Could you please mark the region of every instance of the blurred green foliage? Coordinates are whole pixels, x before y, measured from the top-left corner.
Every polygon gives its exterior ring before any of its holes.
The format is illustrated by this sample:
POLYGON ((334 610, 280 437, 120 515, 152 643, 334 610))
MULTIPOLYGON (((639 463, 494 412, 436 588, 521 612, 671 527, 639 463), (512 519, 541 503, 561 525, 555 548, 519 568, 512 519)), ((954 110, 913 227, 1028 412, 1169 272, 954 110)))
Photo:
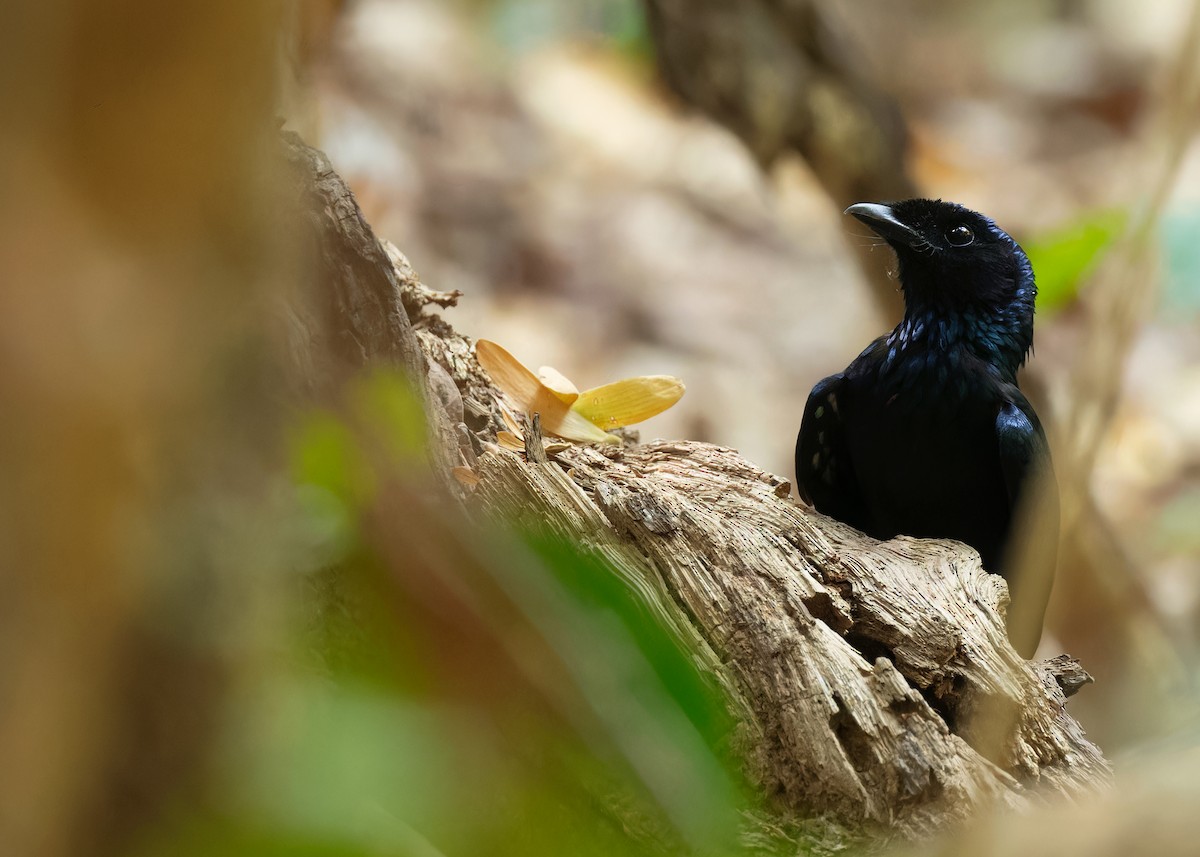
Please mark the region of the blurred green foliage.
MULTIPOLYGON (((1039 235, 1023 245, 1035 269, 1039 291, 1039 311, 1054 312, 1072 303, 1113 242, 1127 226, 1128 214, 1122 210, 1107 210, 1091 213, 1065 226, 1039 235)), ((1162 311, 1169 313, 1182 311, 1191 313, 1200 310, 1200 243, 1196 239, 1200 232, 1200 209, 1187 208, 1169 212, 1162 221, 1160 239, 1164 269, 1162 311)))
POLYGON ((317 488, 343 503, 353 507, 360 505, 374 495, 376 478, 368 461, 361 453, 352 430, 331 412, 314 412, 306 417, 297 428, 292 439, 292 475, 297 485, 317 488))
POLYGON ((488 9, 490 29, 497 43, 511 53, 519 53, 571 39, 599 38, 620 54, 639 61, 649 62, 653 55, 641 0, 577 0, 571 3, 563 3, 558 0, 490 0, 483 4, 488 9))
MULTIPOLYGON (((399 566, 370 523, 391 485, 400 484, 419 504, 430 500, 428 475, 420 455, 425 430, 420 405, 399 376, 380 374, 355 385, 343 412, 315 411, 298 419, 290 450, 296 516, 285 532, 305 534, 301 544, 280 547, 302 561, 278 589, 291 617, 270 652, 238 660, 258 664, 229 697, 209 780, 196 804, 177 808, 171 820, 144 840, 135 854, 309 855, 478 854, 516 855, 717 854, 736 850, 750 794, 726 751, 734 724, 718 687, 701 672, 640 591, 624 581, 601 559, 551 531, 488 529, 443 508, 435 514, 455 516, 453 526, 414 531, 403 515, 390 523, 421 558, 399 566), (421 575, 449 573, 455 578, 444 582, 472 608, 455 612, 453 599, 432 612, 421 575), (501 678, 503 693, 471 687, 475 675, 454 673, 459 632, 472 669, 501 678), (503 611, 490 606, 497 589, 506 601, 503 611), (496 639, 494 647, 469 648, 478 639, 496 639)), ((796 854, 796 842, 781 831, 758 839, 757 854, 773 842, 796 854)))
POLYGON ((607 565, 559 536, 527 532, 522 539, 538 562, 516 563, 496 568, 502 575, 517 570, 529 615, 567 665, 580 690, 609 733, 610 740, 688 844, 719 850, 733 846, 743 797, 738 781, 722 751, 734 725, 718 687, 700 674, 679 640, 665 628, 638 592, 624 583, 607 565), (538 580, 526 579, 527 570, 540 566, 538 580))
POLYGON ((1183 311, 1193 314, 1200 311, 1200 208, 1192 208, 1168 212, 1162 224, 1162 236, 1166 261, 1166 272, 1162 308, 1167 313, 1183 311))
POLYGON ((580 607, 595 614, 612 616, 620 625, 663 691, 688 719, 711 750, 719 750, 733 728, 733 721, 718 688, 697 670, 685 645, 664 627, 636 591, 630 588, 599 559, 581 552, 577 546, 562 538, 528 532, 524 540, 545 563, 547 569, 578 602, 580 607))
POLYGON ((1022 244, 1034 268, 1038 289, 1038 310, 1050 314, 1072 303, 1104 253, 1124 228, 1127 221, 1127 213, 1121 210, 1108 210, 1092 213, 1068 225, 1042 234, 1022 244))
POLYGON ((1200 518, 1200 488, 1191 488, 1176 495, 1167 503, 1154 525, 1155 542, 1160 549, 1183 555, 1193 555, 1200 552, 1200 529, 1196 526, 1200 518))

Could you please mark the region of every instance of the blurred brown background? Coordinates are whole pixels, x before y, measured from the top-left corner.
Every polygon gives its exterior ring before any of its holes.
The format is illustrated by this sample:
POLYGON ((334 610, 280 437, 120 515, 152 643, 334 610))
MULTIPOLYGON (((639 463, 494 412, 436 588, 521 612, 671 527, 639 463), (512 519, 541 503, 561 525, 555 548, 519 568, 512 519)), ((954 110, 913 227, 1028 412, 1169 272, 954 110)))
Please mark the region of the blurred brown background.
MULTIPOLYGON (((380 462, 378 448, 415 433, 422 415, 396 378, 376 378, 333 400, 296 401, 297 368, 282 328, 317 283, 296 217, 310 202, 280 165, 280 122, 328 152, 378 234, 402 248, 430 287, 465 293, 447 318, 466 335, 497 340, 530 366, 553 365, 583 388, 633 374, 674 373, 689 386, 681 404, 642 427, 642 435, 712 440, 786 477, 804 400, 813 382, 842 367, 899 312, 885 273, 892 260, 840 212, 862 188, 945 197, 990 214, 1032 253, 1041 288, 1035 356, 1025 380, 1052 435, 1067 527, 1043 654, 1070 651, 1098 678, 1069 707, 1117 764, 1121 789, 1103 802, 1027 825, 980 827, 968 853, 1052 851, 1189 853, 1194 845, 1200 649, 1200 176, 1200 12, 1185 0, 1013 0, 1003 3, 867 0, 853 4, 799 0, 309 0, 7 3, 0 17, 0 830, 0 852, 27 855, 613 854, 697 852, 714 825, 750 815, 720 760, 723 722, 678 652, 648 629, 636 606, 596 608, 605 576, 565 548, 536 550, 453 523, 409 459, 380 462), (554 640, 516 581, 553 594, 564 633, 554 640), (692 787, 665 822, 651 784, 692 787), (622 691, 642 705, 627 724, 611 713, 622 691), (1038 838, 1043 830, 1092 830, 1092 838, 1038 838), (629 735, 663 752, 631 754, 629 735)), ((754 854, 834 853, 845 840, 803 827, 773 827, 754 854)))
MULTIPOLYGON (((888 269, 891 255, 839 212, 851 199, 835 199, 794 146, 772 151, 765 171, 735 134, 682 103, 662 83, 642 5, 634 0, 446 2, 365 0, 348 5, 332 28, 297 120, 312 129, 355 189, 372 224, 404 249, 428 283, 466 293, 449 320, 469 335, 498 340, 531 366, 550 364, 585 386, 633 374, 674 373, 689 389, 680 405, 641 428, 644 437, 687 437, 732 446, 766 469, 788 476, 802 405, 813 382, 843 367, 900 310, 900 296, 871 291, 867 271, 888 269)), ((846 53, 839 60, 897 108, 908 128, 902 162, 920 194, 958 201, 992 216, 1032 252, 1042 286, 1034 358, 1026 379, 1053 435, 1061 482, 1085 481, 1096 505, 1076 548, 1067 543, 1044 651, 1075 653, 1101 682, 1072 705, 1100 741, 1118 744, 1164 727, 1142 705, 1182 693, 1193 677, 1173 652, 1193 649, 1200 612, 1200 303, 1200 154, 1172 83, 1196 60, 1184 54, 1191 3, 1043 2, 980 4, 869 1, 855 4, 816 4, 846 53), (1169 188, 1148 256, 1114 288, 1141 297, 1113 311, 1131 328, 1128 346, 1086 295, 1104 256, 1146 204, 1156 180, 1169 188), (1112 396, 1116 410, 1102 415, 1094 465, 1071 475, 1072 443, 1066 428, 1084 398, 1112 396), (1104 371, 1094 347, 1117 357, 1116 371, 1104 371), (1089 364, 1111 379, 1077 384, 1089 364), (1182 147, 1177 166, 1165 150, 1182 147)), ((714 26, 754 17, 754 2, 714 26)), ((682 4, 695 17, 713 13, 706 3, 682 4)), ((785 51, 766 33, 760 49, 785 51)), ((800 88, 779 97, 812 98, 800 88)), ((817 121, 838 122, 835 108, 817 121)))

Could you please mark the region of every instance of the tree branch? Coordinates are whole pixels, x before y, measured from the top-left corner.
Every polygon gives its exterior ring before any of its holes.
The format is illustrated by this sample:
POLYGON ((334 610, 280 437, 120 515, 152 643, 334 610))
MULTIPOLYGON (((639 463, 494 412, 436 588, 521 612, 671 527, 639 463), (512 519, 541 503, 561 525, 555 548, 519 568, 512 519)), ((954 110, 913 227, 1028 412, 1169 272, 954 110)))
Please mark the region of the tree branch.
MULTIPOLYGON (((1065 710, 1066 697, 1089 679, 1068 657, 1040 663, 1024 662, 1008 644, 1004 621, 1007 593, 1003 580, 984 571, 975 552, 956 543, 902 538, 879 543, 790 499, 788 482, 760 470, 732 450, 687 440, 609 448, 556 444, 544 447, 534 431, 527 440, 538 447, 527 455, 497 446, 500 393, 474 358, 471 343, 424 307, 439 302, 394 247, 384 253, 368 229, 357 229, 347 242, 324 243, 332 308, 362 308, 351 296, 361 283, 359 264, 381 265, 378 283, 396 283, 400 296, 373 303, 369 322, 353 311, 332 320, 361 343, 366 360, 394 360, 420 346, 417 377, 425 384, 438 451, 434 467, 470 466, 472 478, 456 489, 467 508, 485 517, 537 527, 568 538, 604 560, 691 649, 699 665, 725 689, 738 727, 730 742, 745 760, 746 773, 784 812, 830 815, 843 822, 878 826, 908 836, 921 836, 971 815, 987 804, 1024 808, 1042 791, 1077 795, 1108 784, 1109 764, 1065 710)), ((349 195, 329 172, 315 194, 349 195)), ((337 205, 318 205, 329 229, 341 229, 337 205)))

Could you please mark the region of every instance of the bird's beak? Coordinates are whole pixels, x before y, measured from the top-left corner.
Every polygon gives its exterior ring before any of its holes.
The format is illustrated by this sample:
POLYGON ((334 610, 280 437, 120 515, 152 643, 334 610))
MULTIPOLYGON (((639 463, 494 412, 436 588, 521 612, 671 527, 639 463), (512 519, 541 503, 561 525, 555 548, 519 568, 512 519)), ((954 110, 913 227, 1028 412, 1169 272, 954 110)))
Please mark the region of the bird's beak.
POLYGON ((858 203, 847 208, 844 213, 852 215, 865 224, 881 237, 889 241, 912 247, 925 241, 917 232, 897 218, 889 206, 875 203, 858 203))

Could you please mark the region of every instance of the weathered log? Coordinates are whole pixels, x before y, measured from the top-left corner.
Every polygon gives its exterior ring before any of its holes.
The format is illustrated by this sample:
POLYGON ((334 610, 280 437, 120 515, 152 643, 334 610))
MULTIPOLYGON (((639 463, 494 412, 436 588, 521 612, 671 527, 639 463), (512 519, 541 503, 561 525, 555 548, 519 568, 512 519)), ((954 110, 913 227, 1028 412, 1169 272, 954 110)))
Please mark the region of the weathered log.
POLYGON ((284 151, 298 190, 297 222, 293 223, 305 232, 297 237, 298 246, 309 249, 315 274, 311 279, 320 293, 306 296, 290 310, 291 350, 300 367, 293 377, 307 386, 309 395, 335 385, 347 375, 370 365, 393 364, 416 376, 427 372, 411 328, 400 285, 405 273, 376 238, 348 187, 335 171, 324 153, 305 144, 297 134, 284 132, 284 151))
MULTIPOLYGON (((398 321, 385 300, 393 335, 419 342, 436 446, 433 467, 470 466, 475 474, 460 498, 475 514, 550 530, 602 558, 692 650, 699 665, 725 689, 738 728, 730 743, 743 755, 748 776, 786 813, 829 815, 843 822, 879 827, 907 836, 922 836, 997 804, 1018 809, 1051 794, 1076 795, 1105 787, 1111 776, 1107 762, 1065 710, 1065 698, 1088 678, 1068 657, 1029 664, 1012 651, 1004 631, 1007 590, 1002 579, 984 571, 975 552, 957 543, 899 538, 879 543, 790 499, 788 482, 756 468, 732 450, 684 440, 607 448, 557 444, 548 451, 535 430, 527 431, 527 454, 503 449, 494 442, 503 398, 474 358, 472 344, 424 307, 454 299, 426 289, 398 250, 361 247, 357 255, 389 267, 383 282, 396 282, 407 317, 398 321)), ((365 349, 394 362, 410 345, 384 346, 372 338, 365 349)), ((365 228, 355 235, 368 245, 375 240, 365 228)), ((338 296, 331 306, 354 305, 338 296)), ((336 276, 328 287, 346 287, 336 276)))
POLYGON ((1102 786, 1110 776, 1104 759, 1064 710, 1065 696, 1055 678, 1075 666, 1057 661, 1027 664, 1009 647, 1003 625, 1004 583, 983 570, 976 556, 955 544, 902 538, 880 544, 787 498, 786 483, 751 466, 732 450, 691 442, 653 444, 614 451, 574 446, 540 465, 498 448, 481 456, 475 501, 500 517, 538 521, 591 545, 679 623, 689 623, 716 656, 720 681, 752 715, 748 765, 752 778, 791 810, 829 812, 844 821, 875 822, 914 836, 932 831, 996 801, 1019 808, 1041 789, 1077 794, 1102 786), (992 718, 1013 729, 993 746, 992 718))

